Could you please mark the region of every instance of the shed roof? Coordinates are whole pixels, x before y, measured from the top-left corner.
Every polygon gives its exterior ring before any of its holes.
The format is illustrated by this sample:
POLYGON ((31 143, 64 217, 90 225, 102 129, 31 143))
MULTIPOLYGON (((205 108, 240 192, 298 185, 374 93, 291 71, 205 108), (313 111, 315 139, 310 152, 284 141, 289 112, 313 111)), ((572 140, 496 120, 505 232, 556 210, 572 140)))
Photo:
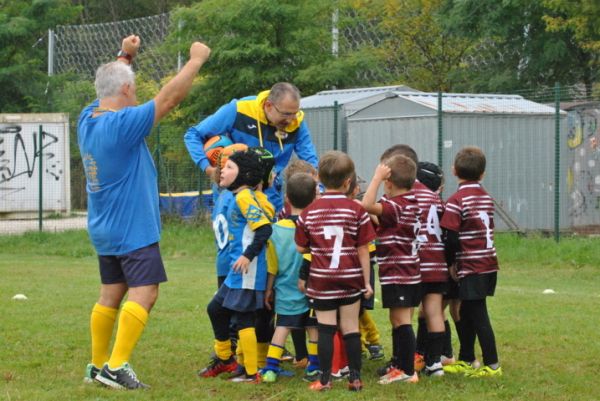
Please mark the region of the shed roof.
MULTIPOLYGON (((443 93, 442 108, 444 113, 470 113, 493 114, 555 114, 555 108, 528 100, 518 95, 482 94, 471 94, 443 93)), ((434 93, 395 91, 393 93, 399 97, 418 104, 430 109, 438 110, 438 94, 434 93)))
POLYGON ((407 86, 400 85, 396 86, 387 86, 360 88, 337 90, 333 90, 321 91, 313 95, 301 99, 301 109, 309 109, 329 107, 333 107, 335 101, 337 101, 339 105, 342 105, 365 99, 377 95, 383 95, 387 93, 396 91, 407 92, 417 91, 407 86))

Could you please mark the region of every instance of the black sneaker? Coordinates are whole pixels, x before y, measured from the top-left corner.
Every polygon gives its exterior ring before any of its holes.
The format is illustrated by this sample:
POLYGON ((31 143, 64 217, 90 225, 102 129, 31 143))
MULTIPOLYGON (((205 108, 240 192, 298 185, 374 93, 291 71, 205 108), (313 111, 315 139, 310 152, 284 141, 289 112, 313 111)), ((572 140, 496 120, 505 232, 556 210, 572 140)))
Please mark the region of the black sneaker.
POLYGON ((95 380, 109 387, 117 389, 147 389, 151 387, 139 381, 135 373, 128 363, 124 363, 120 368, 113 370, 109 369, 108 364, 105 364, 101 371, 95 376, 95 380))
POLYGON ((396 359, 392 358, 385 364, 385 365, 377 369, 377 374, 380 378, 381 377, 387 374, 392 368, 397 367, 396 359))
POLYGON ((98 368, 94 365, 90 363, 86 367, 86 371, 84 377, 84 382, 87 383, 93 383, 96 376, 97 376, 101 369, 98 368))

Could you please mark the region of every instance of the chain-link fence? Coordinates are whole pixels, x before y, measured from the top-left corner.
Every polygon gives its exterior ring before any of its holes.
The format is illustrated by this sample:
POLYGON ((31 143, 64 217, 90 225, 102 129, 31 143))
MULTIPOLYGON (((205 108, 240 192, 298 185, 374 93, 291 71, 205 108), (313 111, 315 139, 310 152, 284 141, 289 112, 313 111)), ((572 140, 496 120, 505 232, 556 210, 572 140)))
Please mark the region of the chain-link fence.
MULTIPOLYGON (((489 161, 484 184, 497 200, 499 228, 519 231, 540 230, 558 233, 562 230, 595 231, 600 224, 600 103, 579 86, 518 92, 513 95, 471 95, 410 92, 408 87, 356 90, 350 96, 342 90, 328 94, 327 103, 304 108, 318 154, 334 148, 346 151, 355 160, 359 175, 368 181, 381 152, 391 144, 406 143, 414 147, 422 159, 441 164, 446 175, 445 197, 449 196, 457 187, 450 170, 455 152, 462 146, 475 145, 483 148, 489 161)), ((41 135, 43 146, 34 145, 39 138, 38 125, 47 133, 46 122, 39 121, 34 128, 15 132, 15 121, 0 120, 0 131, 4 140, 0 145, 0 214, 10 218, 68 215, 86 212, 85 180, 76 141, 75 117, 71 114, 69 135, 63 142, 68 143, 59 179, 47 180, 57 172, 57 153, 49 150, 51 136, 41 135), (46 196, 67 181, 69 202, 49 204, 46 196), (13 205, 34 203, 39 206, 39 172, 42 176, 42 206, 18 210, 13 205), (16 185, 16 175, 27 182, 16 185)), ((54 33, 53 68, 55 73, 73 72, 84 82, 90 83, 98 65, 111 59, 124 36, 134 32, 143 37, 141 64, 136 67, 138 73, 147 74, 157 81, 177 70, 180 61, 177 54, 167 54, 161 46, 168 34, 179 27, 165 14, 156 16, 107 24, 57 27, 54 33)), ((194 218, 205 215, 207 197, 201 194, 210 189, 209 179, 192 163, 181 138, 186 128, 172 123, 157 126, 147 142, 157 165, 161 205, 165 214, 194 218)), ((381 30, 375 17, 352 14, 352 10, 339 12, 333 19, 331 51, 342 57, 353 50, 383 46, 390 33, 381 30)), ((394 84, 403 64, 391 57, 375 69, 356 71, 371 85, 394 84)), ((29 220, 25 229, 62 229, 36 220, 29 220)), ((2 221, 3 232, 18 232, 22 221, 2 221)), ((67 223, 61 226, 80 228, 80 222, 67 223)))

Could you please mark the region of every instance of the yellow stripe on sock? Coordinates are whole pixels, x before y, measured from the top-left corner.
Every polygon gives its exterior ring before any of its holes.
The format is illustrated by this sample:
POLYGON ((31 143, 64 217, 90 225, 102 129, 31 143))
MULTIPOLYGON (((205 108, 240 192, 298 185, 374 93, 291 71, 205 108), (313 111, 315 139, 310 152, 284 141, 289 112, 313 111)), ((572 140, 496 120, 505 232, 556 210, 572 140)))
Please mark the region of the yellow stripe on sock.
POLYGON ((217 340, 215 339, 214 343, 214 347, 215 353, 218 358, 223 360, 227 360, 231 357, 232 353, 231 348, 231 341, 228 339, 224 341, 217 340))

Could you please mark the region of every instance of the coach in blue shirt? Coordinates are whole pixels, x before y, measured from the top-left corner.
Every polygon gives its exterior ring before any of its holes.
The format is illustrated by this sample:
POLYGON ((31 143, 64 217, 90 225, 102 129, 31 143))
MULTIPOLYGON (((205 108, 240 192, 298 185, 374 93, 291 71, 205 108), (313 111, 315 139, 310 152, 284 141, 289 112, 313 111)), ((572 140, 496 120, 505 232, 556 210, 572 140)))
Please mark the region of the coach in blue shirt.
POLYGON ((138 380, 128 362, 133 350, 145 327, 149 313, 157 299, 159 283, 167 280, 158 245, 161 230, 158 200, 157 173, 145 140, 155 125, 186 96, 199 69, 209 57, 210 49, 198 41, 190 47, 190 59, 178 74, 162 88, 155 98, 141 105, 137 105, 135 75, 130 65, 139 48, 141 38, 132 35, 124 39, 117 60, 100 66, 96 73, 95 86, 98 99, 81 111, 78 123, 78 142, 87 180, 88 206, 88 232, 99 258, 101 282, 100 298, 93 308, 91 315, 92 358, 86 369, 85 380, 89 382, 96 380, 107 386, 122 389, 135 389, 149 387, 138 380), (127 292, 128 298, 121 308, 114 346, 109 354, 109 346, 119 306, 127 292))

